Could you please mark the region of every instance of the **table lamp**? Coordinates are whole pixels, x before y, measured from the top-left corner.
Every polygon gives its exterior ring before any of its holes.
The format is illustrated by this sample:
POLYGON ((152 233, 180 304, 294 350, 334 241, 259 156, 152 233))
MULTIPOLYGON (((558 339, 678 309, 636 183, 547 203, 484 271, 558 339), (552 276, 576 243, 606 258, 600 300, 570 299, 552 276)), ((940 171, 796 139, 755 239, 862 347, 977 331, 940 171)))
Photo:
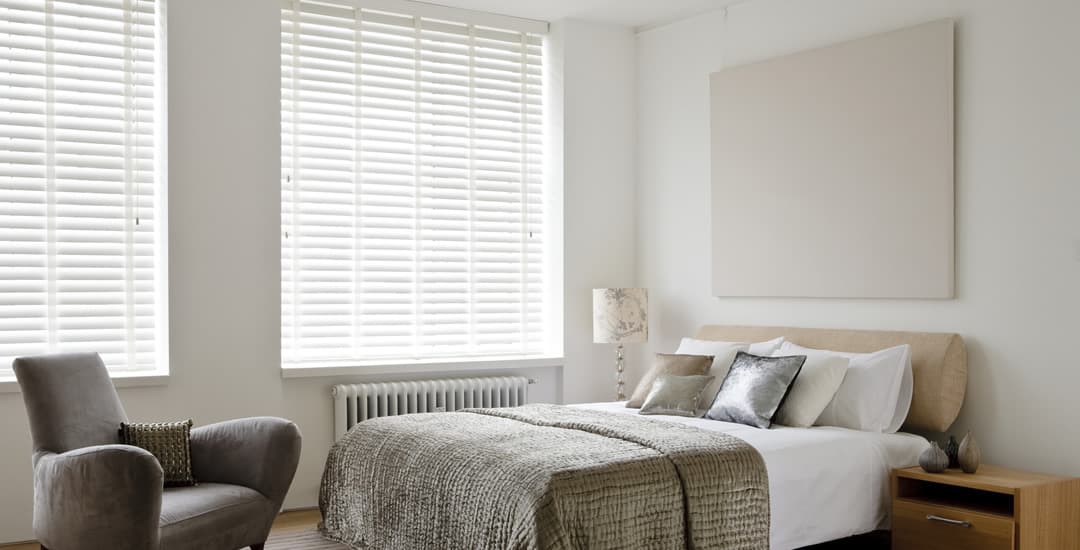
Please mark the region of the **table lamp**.
POLYGON ((642 343, 647 341, 648 333, 648 324, 647 320, 648 306, 647 290, 643 288, 607 288, 593 290, 593 331, 594 343, 616 343, 616 398, 620 401, 625 400, 624 366, 623 345, 629 343, 642 343))

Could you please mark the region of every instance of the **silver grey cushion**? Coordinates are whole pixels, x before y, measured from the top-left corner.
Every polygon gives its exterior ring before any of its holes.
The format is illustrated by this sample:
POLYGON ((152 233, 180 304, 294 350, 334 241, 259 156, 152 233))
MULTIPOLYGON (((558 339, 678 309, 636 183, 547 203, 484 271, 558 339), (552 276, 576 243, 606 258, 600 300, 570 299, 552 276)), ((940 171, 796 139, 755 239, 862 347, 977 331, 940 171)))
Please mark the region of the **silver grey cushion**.
POLYGON ((738 423, 761 428, 769 428, 775 415, 806 360, 806 356, 764 357, 739 351, 719 391, 706 415, 710 419, 738 423))
POLYGON ((693 417, 700 416, 697 405, 707 387, 716 377, 707 375, 689 375, 685 376, 669 375, 661 375, 656 379, 639 412, 644 415, 656 414, 693 417))

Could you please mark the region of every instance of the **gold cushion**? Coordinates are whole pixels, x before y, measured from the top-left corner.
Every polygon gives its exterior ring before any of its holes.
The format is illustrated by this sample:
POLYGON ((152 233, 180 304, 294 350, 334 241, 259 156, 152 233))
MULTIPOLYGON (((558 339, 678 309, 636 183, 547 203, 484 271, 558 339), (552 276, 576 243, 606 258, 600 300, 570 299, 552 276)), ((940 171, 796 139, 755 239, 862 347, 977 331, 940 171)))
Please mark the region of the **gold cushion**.
POLYGON ((699 416, 699 402, 706 391, 707 386, 713 381, 714 376, 685 376, 661 375, 654 382, 653 386, 639 412, 643 415, 665 415, 694 417, 699 416))
POLYGON ((713 360, 713 356, 667 354, 657 353, 652 367, 639 382, 626 405, 632 408, 640 408, 651 390, 654 382, 661 375, 687 376, 692 375, 707 375, 713 360))

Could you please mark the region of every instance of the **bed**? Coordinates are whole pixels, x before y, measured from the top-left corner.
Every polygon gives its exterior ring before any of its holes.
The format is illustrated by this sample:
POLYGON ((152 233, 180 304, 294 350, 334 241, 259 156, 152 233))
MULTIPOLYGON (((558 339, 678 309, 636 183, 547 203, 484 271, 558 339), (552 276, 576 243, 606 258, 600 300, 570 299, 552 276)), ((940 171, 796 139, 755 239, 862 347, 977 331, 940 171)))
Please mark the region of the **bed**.
MULTIPOLYGON (((565 407, 546 405, 383 418, 361 423, 335 444, 328 459, 320 495, 324 536, 360 548, 553 548, 686 547, 736 550, 797 548, 888 527, 888 475, 891 468, 912 466, 928 444, 924 438, 906 433, 880 434, 833 427, 759 429, 715 420, 669 416, 641 417, 621 403, 595 403, 565 407)), ((944 432, 960 412, 966 381, 966 352, 961 338, 953 334, 807 329, 777 327, 704 326, 696 335, 698 339, 751 342, 781 337, 806 347, 868 353, 900 344, 911 345, 912 401, 904 431, 944 432)))
MULTIPOLYGON (((888 474, 892 468, 916 465, 919 454, 930 445, 923 437, 905 433, 889 434, 871 433, 833 427, 797 428, 779 427, 763 430, 739 424, 673 416, 656 416, 664 421, 689 425, 705 430, 729 433, 747 442, 761 453, 768 473, 770 500, 770 549, 787 550, 848 537, 888 527, 888 474)), ((573 406, 634 415, 637 409, 628 409, 620 402, 573 405, 573 406)))

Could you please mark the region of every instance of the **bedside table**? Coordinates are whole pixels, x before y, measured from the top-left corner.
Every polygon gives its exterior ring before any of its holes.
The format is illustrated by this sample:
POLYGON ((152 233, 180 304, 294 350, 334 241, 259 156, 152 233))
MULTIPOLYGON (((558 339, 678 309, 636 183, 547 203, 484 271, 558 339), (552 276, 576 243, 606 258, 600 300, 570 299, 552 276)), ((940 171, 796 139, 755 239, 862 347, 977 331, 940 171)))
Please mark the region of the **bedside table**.
POLYGON ((976 474, 965 474, 956 469, 938 474, 927 473, 918 467, 894 470, 891 476, 892 498, 892 550, 1080 550, 1080 479, 1028 473, 983 464, 976 474))

